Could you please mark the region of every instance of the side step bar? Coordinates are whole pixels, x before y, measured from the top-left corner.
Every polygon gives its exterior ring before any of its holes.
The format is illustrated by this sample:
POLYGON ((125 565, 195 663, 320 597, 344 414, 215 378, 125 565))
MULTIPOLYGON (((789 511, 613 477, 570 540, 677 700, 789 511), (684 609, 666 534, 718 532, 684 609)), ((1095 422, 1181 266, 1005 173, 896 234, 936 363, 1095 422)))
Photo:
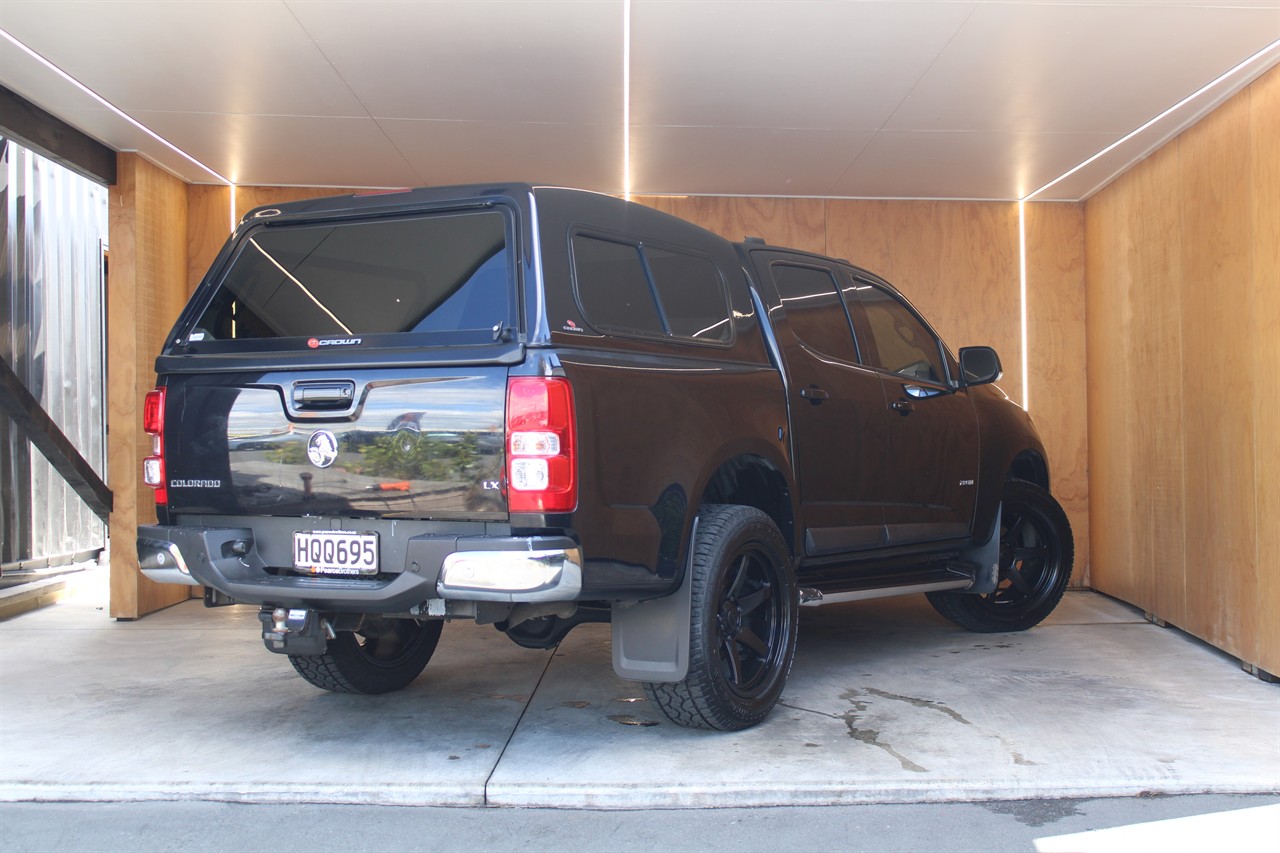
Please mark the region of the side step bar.
POLYGON ((800 605, 813 607, 859 600, 864 600, 918 593, 967 588, 973 585, 973 579, 967 577, 940 581, 905 585, 901 586, 873 588, 825 593, 815 588, 800 588, 800 605))

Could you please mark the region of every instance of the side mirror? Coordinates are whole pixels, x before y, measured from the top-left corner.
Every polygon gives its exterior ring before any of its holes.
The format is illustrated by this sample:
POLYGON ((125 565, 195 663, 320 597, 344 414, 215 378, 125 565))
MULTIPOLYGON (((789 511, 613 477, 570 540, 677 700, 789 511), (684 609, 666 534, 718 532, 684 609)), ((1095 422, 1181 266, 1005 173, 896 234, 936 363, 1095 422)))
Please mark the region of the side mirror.
POLYGON ((987 384, 997 381, 1002 375, 1002 368, 999 356, 993 348, 986 346, 962 347, 959 352, 959 359, 961 378, 961 388, 987 384))

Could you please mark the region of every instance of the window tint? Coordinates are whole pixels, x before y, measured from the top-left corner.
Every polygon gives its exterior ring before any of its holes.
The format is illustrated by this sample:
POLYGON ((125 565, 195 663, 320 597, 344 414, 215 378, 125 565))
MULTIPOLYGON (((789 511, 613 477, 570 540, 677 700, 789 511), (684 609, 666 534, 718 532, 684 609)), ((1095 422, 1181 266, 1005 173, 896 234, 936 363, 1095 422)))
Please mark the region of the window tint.
POLYGON ((494 325, 510 325, 509 266, 504 215, 494 212, 374 221, 257 228, 241 246, 213 299, 187 335, 189 342, 313 336, 355 336, 411 332, 476 331, 489 341, 494 325))
POLYGON ((851 309, 861 314, 859 330, 870 337, 871 346, 863 348, 869 365, 907 377, 940 383, 946 382, 946 372, 943 365, 938 341, 908 308, 886 291, 865 282, 855 280, 851 295, 851 309))
POLYGON ((647 246, 643 250, 656 286, 663 313, 673 335, 701 340, 726 342, 731 338, 732 328, 724 290, 718 270, 709 258, 647 246))
POLYGON ((685 338, 718 343, 732 340, 732 324, 724 288, 718 269, 709 258, 669 249, 625 243, 578 234, 572 238, 573 258, 577 291, 585 317, 597 328, 685 338))
POLYGON ((858 361, 850 325, 834 279, 827 270, 778 263, 771 267, 788 320, 797 337, 811 348, 821 353, 854 363, 858 361))
POLYGON ((601 329, 617 329, 661 334, 665 333, 641 258, 638 247, 576 234, 572 239, 574 271, 579 298, 587 320, 601 329))

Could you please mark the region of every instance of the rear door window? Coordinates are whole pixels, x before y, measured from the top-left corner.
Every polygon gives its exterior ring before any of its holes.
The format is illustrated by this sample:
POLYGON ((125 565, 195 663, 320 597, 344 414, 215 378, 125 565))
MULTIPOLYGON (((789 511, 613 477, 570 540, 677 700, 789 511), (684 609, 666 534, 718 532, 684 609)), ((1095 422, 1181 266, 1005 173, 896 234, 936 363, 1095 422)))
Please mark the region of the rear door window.
POLYGON ((360 337, 365 344, 418 345, 491 342, 496 328, 513 326, 513 267, 509 245, 509 218, 496 210, 387 219, 269 226, 251 231, 240 245, 214 295, 185 334, 185 342, 195 351, 253 347, 265 339, 360 337))
POLYGON ((770 267, 789 323, 796 337, 809 348, 821 354, 834 357, 849 363, 858 363, 858 355, 848 315, 835 278, 827 269, 776 262, 770 267))

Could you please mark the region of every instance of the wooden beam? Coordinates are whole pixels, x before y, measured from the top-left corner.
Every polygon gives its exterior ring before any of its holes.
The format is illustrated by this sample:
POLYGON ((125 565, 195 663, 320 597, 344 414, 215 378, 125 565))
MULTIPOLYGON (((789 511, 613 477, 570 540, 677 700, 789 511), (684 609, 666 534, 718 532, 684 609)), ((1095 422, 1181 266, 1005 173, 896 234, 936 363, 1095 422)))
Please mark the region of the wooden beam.
POLYGON ((114 151, 6 88, 0 85, 0 135, 6 135, 73 170, 107 185, 116 183, 116 156, 114 151))
POLYGON ((6 360, 0 357, 0 407, 14 423, 24 430, 32 443, 86 503, 105 523, 108 519, 112 505, 112 492, 30 393, 6 360))

